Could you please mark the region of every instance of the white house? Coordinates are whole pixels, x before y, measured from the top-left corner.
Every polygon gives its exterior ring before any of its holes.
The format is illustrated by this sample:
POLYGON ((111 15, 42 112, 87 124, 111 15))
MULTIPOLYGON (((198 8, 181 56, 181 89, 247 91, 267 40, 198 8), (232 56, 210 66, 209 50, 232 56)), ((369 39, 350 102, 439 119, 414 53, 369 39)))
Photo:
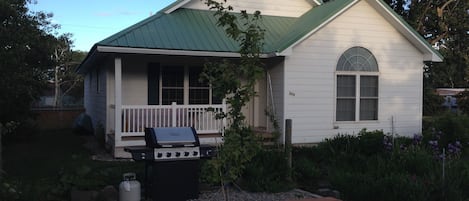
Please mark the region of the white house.
MULTIPOLYGON (((442 62, 442 56, 388 6, 381 0, 334 0, 323 4, 317 0, 227 0, 236 9, 251 12, 258 10, 262 12, 261 26, 266 29, 265 44, 262 57, 268 69, 265 76, 256 87, 259 94, 245 109, 248 123, 258 129, 272 130, 271 123, 264 113, 266 108, 272 108, 283 131, 285 119, 292 119, 293 143, 314 143, 341 133, 353 134, 362 129, 392 131, 400 135, 411 135, 422 131, 423 61, 442 62)), ((115 157, 129 157, 122 150, 124 146, 145 145, 143 137, 143 127, 172 126, 194 126, 198 132, 202 143, 214 143, 226 122, 214 118, 207 108, 222 110, 227 109, 220 98, 212 97, 210 86, 196 82, 204 62, 222 58, 239 59, 237 44, 226 36, 222 28, 218 27, 212 12, 199 0, 179 0, 152 16, 95 44, 77 72, 85 74, 85 110, 92 118, 95 127, 99 124, 105 128, 107 142, 113 147, 115 157)))

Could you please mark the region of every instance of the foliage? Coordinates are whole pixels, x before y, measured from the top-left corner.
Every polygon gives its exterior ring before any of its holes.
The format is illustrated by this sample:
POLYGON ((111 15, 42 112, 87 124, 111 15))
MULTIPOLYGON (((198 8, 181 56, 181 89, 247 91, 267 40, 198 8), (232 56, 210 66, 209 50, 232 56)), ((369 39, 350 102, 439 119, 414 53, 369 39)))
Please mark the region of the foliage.
POLYGON ((467 115, 469 115, 469 90, 466 90, 460 93, 456 96, 457 98, 457 102, 459 110, 466 114, 467 115))
POLYGON ((240 59, 236 63, 226 60, 219 62, 207 62, 200 78, 209 82, 216 97, 226 97, 226 103, 230 106, 228 112, 219 114, 218 117, 227 119, 229 123, 229 127, 224 130, 224 142, 219 149, 219 154, 213 165, 215 172, 215 179, 217 177, 222 184, 233 182, 242 175, 246 166, 256 154, 260 148, 260 141, 253 133, 252 129, 246 124, 244 115, 241 110, 256 94, 254 87, 257 81, 262 75, 264 71, 259 57, 263 45, 264 31, 257 24, 261 17, 258 11, 251 15, 243 11, 238 15, 230 12, 233 8, 222 3, 210 0, 206 0, 205 3, 211 10, 215 10, 215 17, 217 17, 217 25, 224 28, 228 37, 238 42, 240 49, 240 59))
POLYGON ((2 110, 0 110, 0 122, 4 123, 10 121, 14 121, 21 122, 29 117, 30 113, 30 104, 38 97, 41 90, 45 85, 42 69, 52 64, 50 57, 56 37, 47 32, 55 28, 49 21, 50 14, 40 13, 29 13, 27 7, 28 0, 5 0, 0 2, 0 39, 0 76, 0 105, 2 105, 2 110))
POLYGON ((432 45, 438 49, 446 59, 443 63, 438 63, 428 64, 425 70, 425 78, 426 86, 431 88, 442 87, 465 87, 469 86, 469 67, 469 47, 466 45, 469 41, 468 33, 469 29, 469 14, 467 11, 469 8, 469 1, 465 0, 420 1, 398 0, 384 0, 399 14, 415 29, 432 45))
POLYGON ((430 88, 425 88, 424 92, 423 103, 423 115, 425 116, 429 116, 436 115, 443 110, 442 108, 442 104, 444 100, 443 97, 442 97, 435 93, 435 90, 430 88))
POLYGON ((104 186, 111 185, 117 186, 122 178, 122 174, 126 172, 135 172, 140 176, 138 179, 143 182, 143 163, 138 163, 127 161, 117 161, 109 162, 92 160, 90 152, 84 148, 84 137, 76 135, 69 129, 64 130, 51 130, 33 134, 29 139, 19 142, 16 141, 8 143, 5 149, 5 169, 8 173, 6 180, 10 185, 14 185, 17 192, 21 192, 17 200, 70 200, 70 192, 72 189, 83 190, 101 190, 104 186))
POLYGON ((326 139, 323 143, 319 143, 318 148, 324 150, 328 156, 333 156, 337 154, 350 154, 352 153, 368 155, 372 155, 383 152, 384 149, 381 145, 384 135, 382 131, 367 131, 365 128, 356 135, 339 134, 331 139, 326 139))
POLYGON ((469 116, 465 115, 461 115, 448 112, 439 116, 433 117, 430 123, 428 123, 428 127, 425 128, 423 133, 424 137, 428 140, 437 140, 441 141, 440 146, 446 146, 450 143, 454 143, 458 141, 463 144, 469 143, 469 116))
POLYGON ((246 165, 246 169, 242 177, 243 185, 248 190, 252 191, 273 192, 280 192, 288 190, 292 188, 293 184, 286 179, 289 174, 290 169, 289 168, 285 156, 284 151, 279 149, 263 149, 262 151, 258 152, 251 162, 246 165))
POLYGON ((21 197, 22 193, 22 192, 18 190, 18 185, 14 182, 13 182, 8 179, 4 179, 0 184, 0 200, 17 200, 21 197))
POLYGON ((83 87, 83 77, 75 72, 76 68, 84 58, 87 53, 79 51, 77 52, 71 50, 73 42, 71 39, 72 35, 70 34, 64 34, 57 37, 55 47, 52 56, 54 62, 54 66, 47 70, 47 75, 48 82, 54 85, 54 107, 62 107, 64 103, 63 102, 64 97, 75 89, 83 87))
POLYGON ((380 130, 371 132, 364 130, 357 135, 340 135, 320 143, 316 147, 304 148, 295 148, 294 155, 295 173, 295 179, 301 187, 314 192, 319 183, 326 181, 331 184, 331 188, 339 190, 343 200, 353 201, 358 200, 387 200, 391 201, 396 200, 467 200, 469 196, 465 189, 467 189, 469 172, 469 163, 466 159, 469 155, 464 151, 467 144, 460 139, 468 135, 460 126, 469 124, 466 117, 456 116, 443 116, 435 119, 427 125, 437 126, 444 130, 425 128, 426 131, 434 131, 421 135, 416 134, 413 138, 401 137, 395 137, 383 134, 380 130), (449 136, 445 133, 454 133, 449 136))

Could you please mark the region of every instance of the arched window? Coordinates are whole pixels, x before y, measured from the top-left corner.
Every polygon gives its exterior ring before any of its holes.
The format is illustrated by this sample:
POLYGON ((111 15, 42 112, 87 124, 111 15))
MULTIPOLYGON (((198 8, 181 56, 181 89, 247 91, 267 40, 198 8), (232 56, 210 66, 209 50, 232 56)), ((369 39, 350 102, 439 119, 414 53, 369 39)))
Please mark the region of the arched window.
POLYGON ((362 47, 352 47, 343 53, 339 59, 336 69, 336 80, 337 84, 336 97, 336 121, 351 121, 378 120, 378 91, 379 81, 378 72, 379 74, 378 65, 376 59, 370 51, 362 47))

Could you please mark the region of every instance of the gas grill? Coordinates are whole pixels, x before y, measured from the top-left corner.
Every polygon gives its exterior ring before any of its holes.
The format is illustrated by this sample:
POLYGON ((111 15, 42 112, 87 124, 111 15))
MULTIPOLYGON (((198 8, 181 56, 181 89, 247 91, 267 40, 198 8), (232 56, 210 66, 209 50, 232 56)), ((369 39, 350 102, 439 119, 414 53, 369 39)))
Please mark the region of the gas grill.
POLYGON ((200 147, 200 143, 195 129, 191 127, 170 127, 166 128, 145 128, 145 137, 146 147, 126 147, 125 151, 130 152, 134 161, 145 161, 145 176, 144 187, 146 197, 155 201, 164 200, 170 200, 179 201, 198 198, 199 191, 198 187, 199 177, 199 164, 201 156, 200 147))

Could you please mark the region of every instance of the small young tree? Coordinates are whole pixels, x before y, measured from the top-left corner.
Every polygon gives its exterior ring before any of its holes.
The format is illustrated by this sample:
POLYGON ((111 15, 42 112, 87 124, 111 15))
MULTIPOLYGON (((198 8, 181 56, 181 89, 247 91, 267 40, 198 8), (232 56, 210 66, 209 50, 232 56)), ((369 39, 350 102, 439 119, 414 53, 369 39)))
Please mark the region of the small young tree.
POLYGON ((250 126, 246 124, 244 115, 242 109, 256 94, 254 87, 258 79, 262 77, 264 73, 263 65, 260 59, 260 55, 263 47, 264 31, 257 23, 261 18, 259 10, 252 14, 248 14, 245 10, 238 14, 232 13, 233 8, 230 6, 225 6, 226 0, 221 3, 213 0, 205 0, 206 5, 212 10, 216 10, 215 15, 218 18, 217 25, 224 28, 228 37, 239 43, 240 49, 240 60, 234 61, 224 60, 220 62, 208 62, 205 66, 201 79, 209 82, 214 92, 215 97, 226 97, 226 102, 229 106, 229 110, 225 113, 218 114, 219 117, 228 119, 229 127, 225 129, 224 144, 220 147, 218 157, 213 161, 217 174, 217 178, 223 185, 236 181, 242 174, 246 164, 256 155, 260 148, 260 141, 254 134, 250 126))

